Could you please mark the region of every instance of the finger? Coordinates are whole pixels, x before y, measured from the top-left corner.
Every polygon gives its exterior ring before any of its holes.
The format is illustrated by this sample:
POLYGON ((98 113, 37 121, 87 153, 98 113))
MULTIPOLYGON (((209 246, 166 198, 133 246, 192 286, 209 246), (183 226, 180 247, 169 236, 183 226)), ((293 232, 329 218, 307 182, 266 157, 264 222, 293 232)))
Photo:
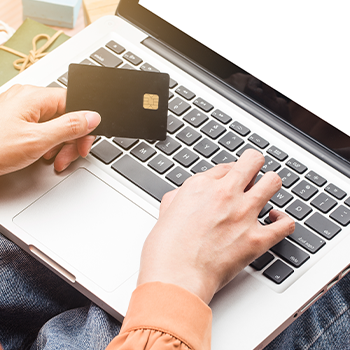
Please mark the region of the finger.
POLYGON ((94 130, 100 122, 101 118, 98 113, 82 111, 78 112, 69 113, 55 119, 43 123, 35 124, 38 132, 39 132, 40 141, 37 146, 42 148, 41 150, 43 154, 58 145, 73 140, 78 139, 88 134, 94 130))
POLYGON ((272 223, 268 225, 262 227, 264 234, 265 239, 264 240, 265 248, 264 246, 265 252, 274 245, 281 241, 281 240, 294 232, 295 228, 295 222, 286 214, 280 211, 276 210, 271 210, 269 214, 270 220, 271 218, 272 223))
POLYGON ((47 160, 51 159, 57 155, 62 148, 63 146, 63 144, 59 144, 61 145, 58 145, 54 147, 46 153, 43 156, 43 158, 47 160))
POLYGON ((89 153, 94 142, 96 138, 95 136, 91 135, 87 135, 77 140, 77 148, 80 155, 81 156, 85 158, 89 153))
POLYGON ((254 209, 259 213, 261 210, 276 192, 281 188, 282 182, 280 177, 276 173, 272 172, 268 172, 253 186, 245 193, 245 197, 247 201, 254 203, 254 209))
POLYGON ((215 179, 219 179, 225 176, 232 168, 235 164, 235 162, 230 162, 232 163, 224 163, 218 164, 212 168, 206 171, 205 172, 206 175, 211 177, 215 179))
POLYGON ((80 156, 78 151, 76 142, 74 140, 73 142, 67 143, 65 144, 57 155, 54 162, 54 167, 56 171, 60 172, 64 170, 74 161, 80 156))
POLYGON ((256 150, 248 149, 241 156, 232 168, 227 174, 225 178, 229 180, 232 186, 233 186, 239 190, 244 191, 251 182, 254 177, 258 172, 264 164, 265 160, 262 154, 256 150))

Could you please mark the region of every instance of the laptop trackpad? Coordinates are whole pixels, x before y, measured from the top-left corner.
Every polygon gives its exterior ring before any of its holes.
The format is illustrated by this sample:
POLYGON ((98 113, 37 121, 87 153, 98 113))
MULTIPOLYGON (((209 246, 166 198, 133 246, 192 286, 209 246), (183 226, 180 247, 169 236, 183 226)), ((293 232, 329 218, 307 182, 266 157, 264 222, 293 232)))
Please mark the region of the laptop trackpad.
POLYGON ((77 270, 109 293, 114 290, 124 282, 139 269, 139 260, 144 240, 156 222, 155 218, 132 202, 120 193, 84 168, 80 168, 16 216, 12 221, 54 253, 52 257, 59 256, 73 267, 71 273, 77 270))

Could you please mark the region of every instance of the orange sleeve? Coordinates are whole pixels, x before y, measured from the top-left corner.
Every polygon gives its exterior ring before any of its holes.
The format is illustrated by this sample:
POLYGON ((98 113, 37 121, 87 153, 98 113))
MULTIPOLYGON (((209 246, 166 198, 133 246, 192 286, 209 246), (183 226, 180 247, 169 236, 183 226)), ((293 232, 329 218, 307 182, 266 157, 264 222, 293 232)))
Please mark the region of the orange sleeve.
POLYGON ((144 284, 136 288, 132 295, 128 310, 119 335, 109 344, 106 350, 142 350, 170 350, 174 349, 179 350, 210 350, 211 336, 211 324, 212 316, 210 308, 197 296, 182 288, 175 285, 158 282, 154 282, 144 284))

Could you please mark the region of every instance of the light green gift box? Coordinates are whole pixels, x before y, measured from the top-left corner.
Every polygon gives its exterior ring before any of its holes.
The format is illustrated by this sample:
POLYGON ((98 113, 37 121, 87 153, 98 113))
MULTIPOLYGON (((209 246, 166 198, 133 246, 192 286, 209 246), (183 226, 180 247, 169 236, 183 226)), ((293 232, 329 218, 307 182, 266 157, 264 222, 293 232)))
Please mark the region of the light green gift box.
POLYGON ((22 0, 23 8, 23 19, 30 18, 44 24, 55 26, 65 27, 70 28, 74 28, 78 15, 81 6, 82 0, 22 0))
MULTIPOLYGON (((12 37, 5 43, 2 45, 8 48, 13 49, 25 55, 29 54, 30 50, 33 50, 33 46, 32 42, 34 37, 40 34, 48 34, 51 38, 57 31, 33 20, 27 19, 18 29, 12 37)), ((21 57, 3 50, 0 50, 0 86, 14 77, 20 72, 14 68, 13 62, 21 57)), ((62 33, 45 52, 50 52, 64 42, 70 37, 62 33)), ((40 39, 37 43, 37 48, 42 47, 48 41, 44 39, 40 39)))

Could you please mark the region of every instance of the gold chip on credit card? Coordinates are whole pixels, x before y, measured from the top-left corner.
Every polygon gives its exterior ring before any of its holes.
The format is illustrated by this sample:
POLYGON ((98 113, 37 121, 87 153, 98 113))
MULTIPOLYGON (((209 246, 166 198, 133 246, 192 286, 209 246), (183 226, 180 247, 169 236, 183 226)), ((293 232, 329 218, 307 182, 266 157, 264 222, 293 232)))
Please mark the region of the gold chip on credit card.
POLYGON ((159 105, 159 96, 154 94, 145 94, 144 96, 143 103, 143 107, 146 109, 157 110, 159 105))

